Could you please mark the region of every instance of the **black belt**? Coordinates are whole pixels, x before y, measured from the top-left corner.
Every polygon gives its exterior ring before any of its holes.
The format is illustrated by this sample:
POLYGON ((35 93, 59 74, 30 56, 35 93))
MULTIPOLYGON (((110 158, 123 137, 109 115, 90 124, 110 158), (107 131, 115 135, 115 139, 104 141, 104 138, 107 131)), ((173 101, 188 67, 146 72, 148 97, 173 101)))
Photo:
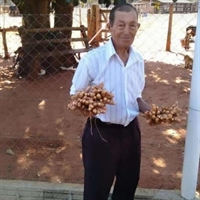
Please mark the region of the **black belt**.
POLYGON ((104 122, 100 120, 100 119, 96 117, 93 117, 88 120, 93 120, 91 121, 99 125, 101 125, 111 126, 111 125, 115 126, 124 127, 123 125, 119 124, 117 124, 109 122, 104 122))

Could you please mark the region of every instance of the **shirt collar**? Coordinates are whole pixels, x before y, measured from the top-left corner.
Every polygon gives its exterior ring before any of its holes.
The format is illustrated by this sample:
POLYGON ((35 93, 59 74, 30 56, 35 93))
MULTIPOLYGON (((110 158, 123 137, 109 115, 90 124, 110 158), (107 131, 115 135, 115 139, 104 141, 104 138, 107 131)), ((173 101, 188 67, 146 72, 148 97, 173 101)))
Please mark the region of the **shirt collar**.
MULTIPOLYGON (((105 59, 109 60, 112 56, 117 54, 113 45, 112 39, 110 38, 106 44, 107 46, 106 50, 107 48, 107 54, 106 52, 107 58, 105 59)), ((141 60, 141 56, 139 56, 139 55, 136 51, 132 46, 130 46, 129 51, 129 61, 130 59, 131 63, 134 63, 141 60)))
POLYGON ((113 43, 111 37, 106 44, 107 48, 106 46, 107 51, 106 52, 107 60, 109 60, 112 56, 116 54, 115 47, 114 49, 113 43))

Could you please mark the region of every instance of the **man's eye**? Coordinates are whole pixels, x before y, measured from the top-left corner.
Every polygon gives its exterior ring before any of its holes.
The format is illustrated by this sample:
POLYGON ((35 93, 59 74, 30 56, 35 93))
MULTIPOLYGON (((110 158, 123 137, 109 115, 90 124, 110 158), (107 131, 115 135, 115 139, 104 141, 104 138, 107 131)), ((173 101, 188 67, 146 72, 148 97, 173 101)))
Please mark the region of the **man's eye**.
POLYGON ((130 25, 131 29, 135 29, 137 26, 134 24, 132 24, 130 25))
POLYGON ((125 26, 123 24, 119 24, 119 28, 123 28, 125 26))

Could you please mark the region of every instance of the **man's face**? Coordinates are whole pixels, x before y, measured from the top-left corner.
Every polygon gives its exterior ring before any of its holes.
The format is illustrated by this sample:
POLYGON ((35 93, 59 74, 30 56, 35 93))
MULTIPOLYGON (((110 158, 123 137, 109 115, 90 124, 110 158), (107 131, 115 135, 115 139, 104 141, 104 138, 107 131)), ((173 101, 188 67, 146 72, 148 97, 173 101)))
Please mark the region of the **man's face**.
POLYGON ((140 25, 139 26, 136 12, 132 11, 129 12, 117 11, 115 13, 115 18, 113 26, 109 26, 109 27, 112 37, 115 47, 116 48, 128 48, 133 42, 138 29, 140 25))

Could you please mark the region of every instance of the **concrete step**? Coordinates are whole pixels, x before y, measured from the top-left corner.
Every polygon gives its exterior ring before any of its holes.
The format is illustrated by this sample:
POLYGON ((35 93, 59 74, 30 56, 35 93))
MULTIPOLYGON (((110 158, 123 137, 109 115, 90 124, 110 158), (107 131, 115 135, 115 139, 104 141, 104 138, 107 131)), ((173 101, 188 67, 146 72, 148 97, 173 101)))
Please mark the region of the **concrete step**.
MULTIPOLYGON (((0 200, 82 200, 83 192, 83 185, 79 184, 61 183, 38 182, 34 181, 12 180, 4 180, 0 179, 0 200)), ((135 200, 184 200, 184 198, 181 198, 179 190, 166 190, 148 189, 138 188, 136 192, 136 196, 135 200)), ((199 197, 197 196, 196 200, 199 200, 199 197)), ((110 196, 108 200, 112 200, 110 196)), ((112 194, 112 189, 111 192, 112 194)))

